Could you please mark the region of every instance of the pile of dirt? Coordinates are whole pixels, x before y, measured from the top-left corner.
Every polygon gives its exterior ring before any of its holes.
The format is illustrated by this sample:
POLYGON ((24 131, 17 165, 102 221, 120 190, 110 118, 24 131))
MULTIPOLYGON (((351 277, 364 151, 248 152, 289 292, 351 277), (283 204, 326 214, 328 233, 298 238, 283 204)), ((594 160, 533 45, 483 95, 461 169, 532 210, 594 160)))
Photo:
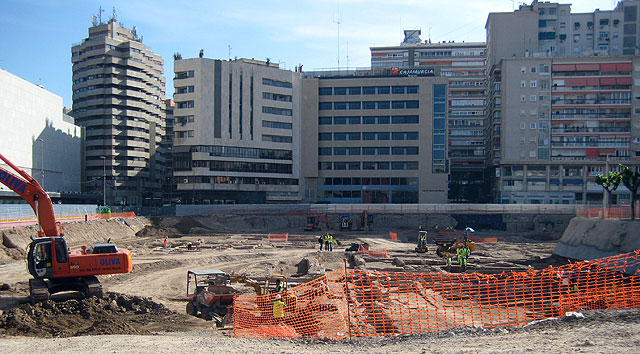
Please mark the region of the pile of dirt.
POLYGON ((181 233, 177 229, 170 227, 160 227, 147 225, 142 229, 140 231, 136 232, 136 236, 139 237, 162 238, 166 236, 170 238, 179 237, 181 233))
POLYGON ((9 235, 17 233, 14 230, 3 230, 0 234, 0 264, 2 264, 25 258, 24 257, 24 250, 14 243, 9 235))
POLYGON ((65 337, 87 335, 99 335, 122 334, 143 335, 158 332, 186 331, 192 328, 192 320, 189 316, 175 313, 148 298, 111 293, 107 293, 103 298, 73 299, 62 302, 55 302, 51 300, 34 305, 24 304, 20 307, 0 312, 0 335, 15 335, 39 337, 65 337))

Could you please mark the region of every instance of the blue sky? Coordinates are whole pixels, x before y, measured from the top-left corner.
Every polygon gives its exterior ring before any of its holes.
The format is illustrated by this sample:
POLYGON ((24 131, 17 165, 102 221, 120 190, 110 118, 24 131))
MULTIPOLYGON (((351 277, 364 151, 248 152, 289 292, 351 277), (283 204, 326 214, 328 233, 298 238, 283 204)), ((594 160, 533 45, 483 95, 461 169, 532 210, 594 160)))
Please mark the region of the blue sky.
MULTIPOLYGON (((338 67, 338 50, 341 67, 368 67, 370 63, 369 47, 396 45, 403 39, 402 29, 421 28, 423 41, 431 35, 432 41, 460 41, 473 42, 485 40, 484 26, 489 12, 509 12, 520 2, 507 0, 309 0, 289 1, 279 0, 247 1, 193 0, 187 1, 41 0, 3 0, 0 4, 0 67, 31 82, 44 85, 46 89, 62 97, 66 107, 71 107, 71 46, 87 37, 92 15, 97 14, 100 6, 104 9, 103 18, 108 20, 115 6, 118 21, 130 28, 136 25, 138 34, 143 36, 145 44, 164 58, 167 83, 167 97, 172 98, 173 53, 180 52, 184 58, 197 57, 199 50, 203 48, 205 57, 225 59, 231 57, 241 57, 261 59, 269 58, 274 62, 280 62, 282 68, 292 68, 302 63, 305 70, 338 67)), ((591 12, 596 8, 611 10, 616 2, 608 0, 575 0, 566 2, 572 3, 572 12, 591 12)))

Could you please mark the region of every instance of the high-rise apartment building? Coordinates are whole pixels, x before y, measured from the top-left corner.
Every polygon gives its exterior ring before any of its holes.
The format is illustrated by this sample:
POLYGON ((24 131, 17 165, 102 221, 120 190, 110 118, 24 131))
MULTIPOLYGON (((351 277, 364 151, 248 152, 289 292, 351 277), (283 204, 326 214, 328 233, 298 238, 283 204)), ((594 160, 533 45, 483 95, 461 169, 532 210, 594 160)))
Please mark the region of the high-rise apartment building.
POLYGON ((247 203, 296 203, 302 199, 299 192, 300 140, 300 73, 279 69, 278 64, 250 59, 228 61, 204 58, 177 59, 174 63, 175 76, 174 81, 175 92, 173 165, 177 194, 182 204, 247 203))
POLYGON ((447 187, 448 167, 446 160, 447 141, 446 122, 447 78, 435 77, 433 68, 408 69, 381 69, 369 71, 317 72, 305 72, 303 81, 302 130, 302 176, 304 180, 304 201, 330 203, 445 203, 447 199, 447 187))
POLYGON ((448 119, 447 123, 448 145, 448 160, 450 167, 448 199, 453 202, 475 202, 486 201, 489 196, 485 187, 485 140, 484 136, 485 124, 485 108, 487 95, 485 70, 486 66, 486 43, 444 42, 433 43, 429 40, 424 41, 420 39, 421 30, 404 30, 405 39, 399 46, 371 47, 371 68, 401 68, 426 67, 435 68, 439 75, 448 78, 447 103, 448 119))
MULTIPOLYGON (((571 13, 569 4, 534 1, 510 13, 490 13, 487 22, 487 45, 489 96, 487 107, 488 178, 492 181, 495 201, 505 203, 601 203, 602 188, 594 184, 595 175, 617 168, 618 163, 632 165, 640 156, 640 129, 634 127, 638 126, 640 109, 634 99, 639 89, 635 70, 638 38, 637 23, 640 0, 621 1, 614 10, 588 13, 571 13)), ((628 201, 628 192, 620 188, 614 202, 628 201)))
POLYGON ((84 169, 83 179, 85 191, 103 195, 103 178, 106 178, 106 203, 112 205, 158 205, 162 194, 161 185, 163 178, 164 160, 158 150, 164 133, 165 83, 162 58, 143 44, 135 29, 130 30, 119 25, 114 17, 105 23, 95 19, 87 37, 72 47, 73 79, 73 114, 77 124, 85 128, 84 169))
POLYGON ((161 150, 164 155, 165 167, 164 176, 162 184, 162 197, 163 205, 174 203, 176 194, 175 191, 175 183, 173 183, 173 156, 172 152, 175 134, 174 133, 175 117, 174 119, 175 102, 171 99, 165 99, 165 113, 166 117, 165 122, 165 134, 162 141, 162 146, 161 150))

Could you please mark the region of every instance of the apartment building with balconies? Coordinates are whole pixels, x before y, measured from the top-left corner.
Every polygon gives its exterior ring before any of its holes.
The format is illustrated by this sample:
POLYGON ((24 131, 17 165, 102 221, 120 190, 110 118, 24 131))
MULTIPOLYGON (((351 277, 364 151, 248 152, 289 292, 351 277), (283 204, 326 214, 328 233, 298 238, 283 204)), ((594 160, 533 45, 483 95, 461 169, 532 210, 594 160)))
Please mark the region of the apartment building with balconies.
MULTIPOLYGON (((490 13, 487 22, 487 64, 489 95, 487 102, 487 123, 486 136, 488 145, 487 176, 492 186, 494 201, 505 203, 602 203, 602 188, 594 183, 595 175, 616 169, 618 164, 635 165, 640 157, 636 127, 639 117, 636 111, 636 73, 634 69, 637 51, 631 48, 638 42, 637 22, 640 0, 619 1, 617 8, 609 11, 596 10, 591 13, 571 13, 571 5, 534 1, 529 5, 521 5, 516 11, 509 13, 490 13)), ((614 203, 623 203, 629 199, 628 190, 620 188, 614 197, 614 203)))
POLYGON ((73 116, 77 125, 84 127, 85 133, 83 180, 83 190, 90 193, 103 194, 108 205, 157 205, 161 204, 163 173, 165 163, 162 154, 158 152, 165 132, 164 112, 165 106, 165 80, 163 76, 163 60, 142 42, 135 29, 127 29, 118 24, 115 18, 111 18, 106 24, 94 19, 93 26, 89 28, 89 35, 71 48, 71 60, 73 64, 73 116))

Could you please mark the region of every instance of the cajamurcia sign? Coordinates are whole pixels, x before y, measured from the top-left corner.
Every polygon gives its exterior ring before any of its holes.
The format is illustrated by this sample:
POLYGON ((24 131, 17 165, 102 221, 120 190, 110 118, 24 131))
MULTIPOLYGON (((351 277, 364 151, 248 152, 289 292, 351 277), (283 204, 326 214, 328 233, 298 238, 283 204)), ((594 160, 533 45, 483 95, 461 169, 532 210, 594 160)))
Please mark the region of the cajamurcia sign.
POLYGON ((426 68, 404 69, 400 69, 397 67, 392 67, 390 70, 390 75, 395 76, 434 76, 434 68, 426 68))

